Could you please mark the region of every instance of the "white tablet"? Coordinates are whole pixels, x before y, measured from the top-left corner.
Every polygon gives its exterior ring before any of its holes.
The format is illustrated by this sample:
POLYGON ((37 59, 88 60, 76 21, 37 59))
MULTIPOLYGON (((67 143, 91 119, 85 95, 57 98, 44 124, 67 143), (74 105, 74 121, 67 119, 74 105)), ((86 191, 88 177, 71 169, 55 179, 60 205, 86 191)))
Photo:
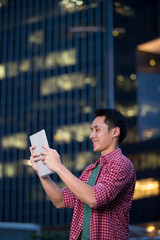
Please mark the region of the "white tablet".
MULTIPOLYGON (((34 150, 35 153, 39 153, 43 151, 47 151, 41 147, 44 145, 49 147, 48 141, 46 135, 45 131, 44 129, 34 134, 29 137, 30 139, 31 144, 32 146, 36 146, 36 148, 34 150)), ((44 177, 51 174, 52 173, 54 173, 49 169, 48 168, 45 164, 42 164, 44 163, 40 160, 38 161, 37 162, 37 166, 39 175, 42 177, 44 177)))

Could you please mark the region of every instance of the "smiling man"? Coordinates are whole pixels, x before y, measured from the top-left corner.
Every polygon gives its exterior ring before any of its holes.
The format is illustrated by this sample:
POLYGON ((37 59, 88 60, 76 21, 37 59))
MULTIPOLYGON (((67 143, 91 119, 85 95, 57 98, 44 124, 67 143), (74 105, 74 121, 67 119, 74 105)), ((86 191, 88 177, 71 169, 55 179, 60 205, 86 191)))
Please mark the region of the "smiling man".
POLYGON ((127 121, 121 113, 115 109, 97 109, 95 112, 95 117, 91 126, 91 133, 90 137, 93 143, 93 151, 101 153, 100 159, 87 167, 79 178, 73 175, 62 163, 59 155, 56 150, 43 146, 46 151, 42 152, 43 157, 34 153, 34 146, 30 148, 31 155, 30 159, 33 167, 38 174, 36 163, 36 161, 41 160, 46 164, 49 169, 57 173, 67 187, 63 189, 59 189, 49 176, 40 179, 43 186, 50 199, 57 208, 69 207, 74 209, 70 234, 70 240, 80 239, 83 240, 127 240, 129 237, 129 215, 132 202, 136 178, 135 170, 130 160, 123 155, 118 145, 123 141, 127 134, 127 121))

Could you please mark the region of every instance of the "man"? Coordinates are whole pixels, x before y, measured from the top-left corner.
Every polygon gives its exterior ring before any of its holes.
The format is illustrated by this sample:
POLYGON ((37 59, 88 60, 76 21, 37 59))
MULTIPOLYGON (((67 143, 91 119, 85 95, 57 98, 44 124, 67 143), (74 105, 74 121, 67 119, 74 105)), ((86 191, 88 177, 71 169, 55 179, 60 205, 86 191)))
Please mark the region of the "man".
POLYGON ((91 133, 90 137, 93 143, 93 148, 94 152, 101 152, 100 159, 96 161, 96 163, 89 165, 83 172, 79 179, 72 174, 61 162, 59 154, 54 150, 45 146, 43 146, 46 151, 42 152, 43 157, 34 153, 34 147, 30 147, 31 155, 31 162, 38 175, 36 161, 41 160, 46 164, 49 169, 57 173, 67 187, 63 189, 59 189, 49 176, 44 178, 40 178, 42 184, 50 199, 57 208, 69 207, 74 209, 70 234, 70 240, 80 239, 103 240, 127 240, 129 236, 129 230, 128 226, 129 222, 129 215, 135 186, 136 176, 134 168, 131 162, 122 153, 119 144, 123 141, 127 134, 127 122, 123 115, 118 111, 114 109, 97 109, 95 112, 95 117, 91 127, 91 133))

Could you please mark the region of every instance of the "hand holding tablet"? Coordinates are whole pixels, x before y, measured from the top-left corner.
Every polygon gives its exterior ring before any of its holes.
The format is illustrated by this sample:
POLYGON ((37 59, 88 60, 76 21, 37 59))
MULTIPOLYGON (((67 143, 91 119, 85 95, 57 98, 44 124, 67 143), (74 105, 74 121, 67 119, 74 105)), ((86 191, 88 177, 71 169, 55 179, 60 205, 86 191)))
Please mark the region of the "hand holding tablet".
MULTIPOLYGON (((43 151, 45 151, 45 149, 41 147, 43 146, 47 146, 49 147, 48 141, 46 135, 45 131, 44 129, 34 134, 29 137, 30 139, 30 141, 32 146, 36 146, 36 148, 34 150, 35 153, 39 153, 43 151)), ((40 159, 38 162, 37 160, 37 166, 39 175, 42 177, 44 177, 53 173, 49 168, 48 170, 48 167, 44 164, 43 163, 40 159)))

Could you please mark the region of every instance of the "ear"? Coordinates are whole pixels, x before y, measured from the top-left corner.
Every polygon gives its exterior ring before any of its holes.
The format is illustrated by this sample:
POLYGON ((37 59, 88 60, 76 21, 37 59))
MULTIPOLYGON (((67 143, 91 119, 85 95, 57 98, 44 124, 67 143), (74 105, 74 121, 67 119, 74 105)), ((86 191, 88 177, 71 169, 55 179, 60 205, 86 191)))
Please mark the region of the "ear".
POLYGON ((120 133, 120 128, 119 127, 115 127, 112 132, 112 136, 115 137, 119 137, 120 133))

